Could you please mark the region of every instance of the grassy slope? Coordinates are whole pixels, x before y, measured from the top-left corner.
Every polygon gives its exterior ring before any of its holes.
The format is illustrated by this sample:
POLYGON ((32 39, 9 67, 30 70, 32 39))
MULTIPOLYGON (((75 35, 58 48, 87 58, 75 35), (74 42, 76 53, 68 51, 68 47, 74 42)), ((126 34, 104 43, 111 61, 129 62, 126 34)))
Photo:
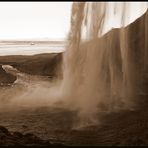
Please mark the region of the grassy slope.
MULTIPOLYGON (((12 56, 1 56, 0 59, 0 64, 9 64, 15 67, 22 72, 23 72, 34 75, 51 76, 55 76, 60 73, 56 72, 59 70, 62 62, 62 53, 57 54, 52 53, 54 54, 41 54, 30 56, 22 56, 18 55, 12 56)), ((8 74, 6 74, 4 70, 3 70, 0 65, 0 82, 7 83, 12 83, 16 78, 8 74)))

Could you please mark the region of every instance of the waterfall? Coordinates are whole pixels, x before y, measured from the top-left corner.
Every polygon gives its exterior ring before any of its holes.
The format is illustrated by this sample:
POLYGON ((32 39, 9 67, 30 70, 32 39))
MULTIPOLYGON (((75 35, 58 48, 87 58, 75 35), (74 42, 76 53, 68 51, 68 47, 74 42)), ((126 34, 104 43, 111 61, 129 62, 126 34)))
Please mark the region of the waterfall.
POLYGON ((146 34, 147 36, 147 17, 145 16, 145 20, 138 20, 141 22, 136 22, 136 19, 143 15, 146 11, 148 6, 147 2, 143 3, 125 2, 74 2, 72 8, 71 23, 71 27, 68 39, 69 40, 65 54, 64 52, 63 73, 64 77, 61 86, 61 92, 64 99, 65 103, 69 108, 79 110, 78 115, 84 122, 95 123, 96 119, 97 113, 103 109, 106 109, 110 111, 117 110, 123 108, 133 108, 134 106, 135 98, 141 87, 142 75, 145 63, 144 59, 146 59, 145 54, 147 47, 146 34))

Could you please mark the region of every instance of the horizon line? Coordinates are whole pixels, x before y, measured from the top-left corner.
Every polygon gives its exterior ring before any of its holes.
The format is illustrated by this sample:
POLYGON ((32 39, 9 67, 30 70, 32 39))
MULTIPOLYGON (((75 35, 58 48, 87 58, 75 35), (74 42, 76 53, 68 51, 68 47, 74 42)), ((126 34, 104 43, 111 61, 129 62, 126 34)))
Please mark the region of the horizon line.
POLYGON ((64 41, 67 39, 65 38, 50 38, 44 37, 46 38, 0 38, 0 41, 64 41))

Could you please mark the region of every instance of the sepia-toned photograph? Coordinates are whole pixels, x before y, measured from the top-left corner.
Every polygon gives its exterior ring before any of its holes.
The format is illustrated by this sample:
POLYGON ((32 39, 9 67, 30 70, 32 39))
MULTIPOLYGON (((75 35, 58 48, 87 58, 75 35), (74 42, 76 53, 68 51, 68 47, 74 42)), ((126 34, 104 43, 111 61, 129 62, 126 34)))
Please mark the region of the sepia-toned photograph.
POLYGON ((67 146, 148 146, 148 2, 135 2, 103 1, 99 2, 76 1, 54 2, 46 1, 35 2, 19 1, 10 2, 0 2, 0 146, 67 146))

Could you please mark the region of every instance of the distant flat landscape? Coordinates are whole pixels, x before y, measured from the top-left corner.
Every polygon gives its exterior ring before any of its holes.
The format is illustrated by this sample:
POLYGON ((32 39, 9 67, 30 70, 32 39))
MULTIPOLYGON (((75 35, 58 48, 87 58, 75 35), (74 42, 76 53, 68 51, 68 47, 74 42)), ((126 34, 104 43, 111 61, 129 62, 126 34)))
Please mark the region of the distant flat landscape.
POLYGON ((21 41, 11 40, 13 41, 10 40, 6 41, 0 41, 0 56, 11 55, 31 55, 45 53, 56 53, 63 52, 65 50, 64 45, 65 47, 65 42, 63 41, 32 41, 34 40, 30 41, 26 41, 20 40, 21 41))

